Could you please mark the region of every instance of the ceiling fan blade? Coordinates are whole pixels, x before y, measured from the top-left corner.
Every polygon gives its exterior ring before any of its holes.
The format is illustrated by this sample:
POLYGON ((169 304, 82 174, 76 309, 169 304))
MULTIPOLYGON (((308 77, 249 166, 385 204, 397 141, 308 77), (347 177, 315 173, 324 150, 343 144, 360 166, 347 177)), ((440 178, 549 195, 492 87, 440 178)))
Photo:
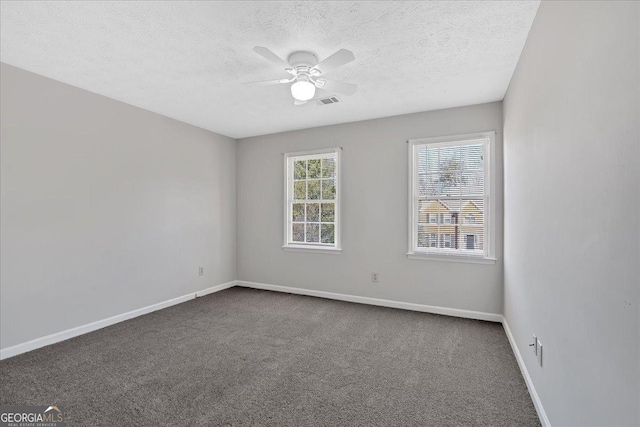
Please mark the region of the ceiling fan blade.
POLYGON ((253 51, 260 55, 269 61, 285 68, 291 68, 290 64, 286 61, 274 53, 268 48, 259 46, 254 46, 253 51))
POLYGON ((331 92, 320 87, 317 87, 316 85, 316 90, 314 98, 315 100, 315 98, 319 99, 334 95, 335 94, 331 92))
POLYGON ((324 82, 323 89, 341 94, 348 95, 353 95, 357 90, 357 85, 350 83, 325 79, 321 79, 325 81, 324 82))
POLYGON ((318 69, 323 74, 335 69, 339 67, 355 60, 354 53, 346 49, 341 49, 336 52, 316 65, 314 68, 318 69))
POLYGON ((244 82, 241 84, 250 85, 264 85, 279 84, 283 84, 288 83, 293 81, 295 79, 277 79, 273 80, 259 81, 248 82, 244 82))

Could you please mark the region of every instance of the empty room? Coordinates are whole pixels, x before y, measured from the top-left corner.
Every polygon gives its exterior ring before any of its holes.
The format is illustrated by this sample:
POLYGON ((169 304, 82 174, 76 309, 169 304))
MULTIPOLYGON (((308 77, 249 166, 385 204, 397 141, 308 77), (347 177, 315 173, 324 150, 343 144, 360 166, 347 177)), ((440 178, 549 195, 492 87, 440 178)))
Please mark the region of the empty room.
POLYGON ((1 0, 0 15, 0 427, 129 426, 561 426, 640 427, 640 1, 19 1, 1 0))

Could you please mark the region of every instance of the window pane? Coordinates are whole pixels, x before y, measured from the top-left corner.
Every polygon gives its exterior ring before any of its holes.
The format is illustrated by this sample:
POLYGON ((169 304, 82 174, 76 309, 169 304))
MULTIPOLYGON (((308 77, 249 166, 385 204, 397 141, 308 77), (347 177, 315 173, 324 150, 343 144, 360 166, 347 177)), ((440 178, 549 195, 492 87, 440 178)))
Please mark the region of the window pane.
POLYGON ((455 220, 450 209, 449 205, 451 201, 444 202, 439 200, 418 200, 418 223, 426 223, 435 224, 447 222, 451 223, 455 220))
POLYGON ((335 220, 335 204, 333 203, 323 203, 321 207, 321 216, 322 222, 334 222, 335 220))
POLYGON ((415 171, 419 174, 423 174, 427 172, 427 150, 426 146, 421 146, 417 148, 414 152, 417 157, 417 171, 415 171))
POLYGON ((304 242, 304 224, 302 223, 294 223, 292 226, 292 241, 297 242, 304 242))
POLYGON ((442 232, 439 234, 440 240, 440 248, 454 249, 456 248, 456 244, 455 233, 452 233, 442 232))
POLYGON ((418 171, 422 173, 437 172, 438 164, 438 156, 439 158, 438 148, 431 148, 423 147, 418 150, 418 171))
POLYGON ((426 225, 419 225, 418 228, 418 235, 417 246, 421 248, 425 248, 429 247, 429 238, 430 234, 428 230, 426 225))
POLYGON ((418 200, 418 223, 426 223, 429 221, 430 213, 435 212, 434 204, 438 202, 432 201, 418 200))
POLYGON ((319 241, 319 224, 306 224, 306 242, 309 243, 318 243, 319 241))
POLYGON ((460 231, 461 241, 460 248, 462 249, 471 250, 471 235, 475 236, 474 238, 473 250, 484 250, 484 201, 481 199, 463 199, 461 202, 461 212, 460 231))
POLYGON ((322 159, 322 177, 325 178, 334 178, 335 176, 335 159, 322 159))
POLYGON ((440 195, 441 193, 440 175, 436 173, 437 174, 427 174, 419 175, 418 179, 419 189, 419 196, 425 196, 432 197, 440 195))
POLYGON ((460 196, 461 192, 461 176, 460 172, 450 171, 452 172, 444 172, 440 174, 440 180, 439 185, 440 195, 450 197, 460 196))
POLYGON ((297 181, 299 182, 294 182, 294 199, 299 200, 305 200, 306 198, 306 181, 297 181))
POLYGON ((309 180, 308 183, 308 199, 320 199, 321 192, 320 189, 320 180, 309 180))
POLYGON ((300 203, 298 204, 293 204, 292 207, 292 221, 297 222, 304 222, 305 220, 305 205, 300 203))
POLYGON ((305 160, 301 160, 299 161, 295 161, 294 164, 294 179, 298 180, 299 179, 306 179, 306 162, 305 160))
POLYGON ((417 196, 421 197, 430 196, 434 196, 433 191, 429 192, 430 188, 433 188, 433 177, 425 173, 417 172, 417 196))
POLYGON ((327 200, 335 199, 336 191, 335 180, 332 179, 328 180, 324 179, 326 180, 322 180, 322 199, 327 200))
POLYGON ((319 222, 319 212, 320 204, 318 203, 310 203, 306 204, 306 221, 309 222, 319 222))
POLYGON ((454 200, 439 200, 440 209, 438 219, 439 224, 458 224, 460 216, 460 200, 454 200))
POLYGON ((308 177, 309 179, 316 178, 320 178, 321 170, 321 159, 310 159, 312 160, 308 160, 308 177))
POLYGON ((460 154, 460 146, 452 146, 450 147, 443 147, 439 149, 439 171, 442 173, 448 173, 457 172, 461 170, 460 154))
POLYGON ((459 188, 460 184, 460 178, 461 166, 459 157, 460 147, 454 146, 456 147, 443 147, 439 149, 439 164, 438 171, 440 174, 439 182, 440 186, 440 194, 448 196, 455 196, 460 194, 459 188))
POLYGON ((324 243, 335 243, 335 228, 334 224, 322 224, 321 227, 322 233, 321 238, 321 242, 324 243))
POLYGON ((436 248, 438 245, 438 240, 437 227, 430 225, 418 225, 418 241, 417 243, 419 248, 436 248))
POLYGON ((464 196, 477 196, 482 197, 484 194, 484 175, 483 171, 466 171, 461 174, 461 194, 464 196))
POLYGON ((484 149, 482 144, 475 144, 473 145, 463 146, 460 148, 461 152, 461 160, 462 166, 464 170, 482 170, 484 166, 483 157, 483 153, 484 149))

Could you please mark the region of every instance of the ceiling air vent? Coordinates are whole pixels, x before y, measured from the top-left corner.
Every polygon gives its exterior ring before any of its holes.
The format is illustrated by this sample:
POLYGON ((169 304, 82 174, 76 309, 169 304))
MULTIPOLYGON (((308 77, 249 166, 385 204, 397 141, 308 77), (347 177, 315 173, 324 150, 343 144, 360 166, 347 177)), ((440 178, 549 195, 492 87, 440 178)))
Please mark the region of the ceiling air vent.
POLYGON ((336 96, 332 96, 330 97, 329 97, 317 100, 317 103, 320 105, 327 105, 336 103, 341 102, 336 96))

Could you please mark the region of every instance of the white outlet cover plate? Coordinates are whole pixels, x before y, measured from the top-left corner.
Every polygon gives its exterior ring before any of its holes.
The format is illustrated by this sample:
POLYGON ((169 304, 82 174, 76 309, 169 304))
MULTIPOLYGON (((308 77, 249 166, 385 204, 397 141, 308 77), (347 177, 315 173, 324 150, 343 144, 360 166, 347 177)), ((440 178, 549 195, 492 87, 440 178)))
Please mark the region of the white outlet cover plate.
POLYGON ((537 357, 539 365, 542 367, 543 361, 542 359, 543 355, 543 348, 542 343, 538 340, 536 340, 537 346, 537 357))

